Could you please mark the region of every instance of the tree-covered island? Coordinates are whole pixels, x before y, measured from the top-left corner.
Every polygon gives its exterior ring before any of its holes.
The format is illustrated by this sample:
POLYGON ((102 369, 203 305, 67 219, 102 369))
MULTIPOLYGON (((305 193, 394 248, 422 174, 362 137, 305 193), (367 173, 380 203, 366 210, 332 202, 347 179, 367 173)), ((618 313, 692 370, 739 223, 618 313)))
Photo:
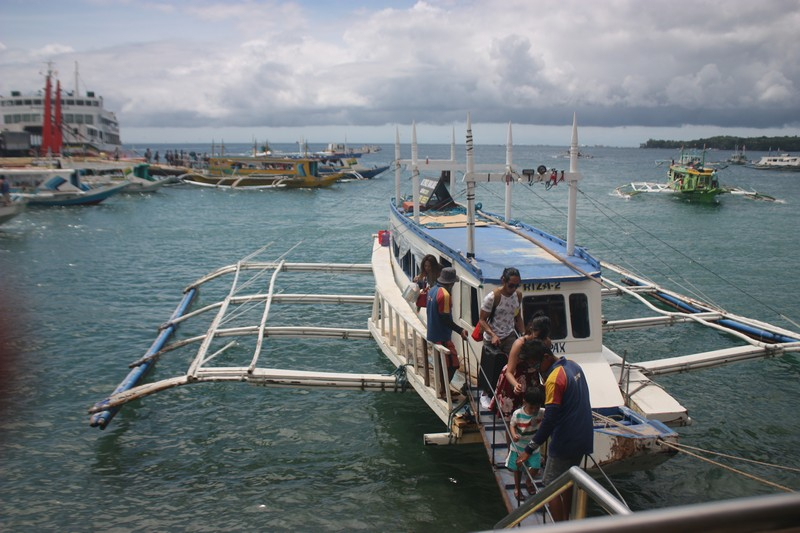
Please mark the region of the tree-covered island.
POLYGON ((730 150, 742 149, 743 145, 749 151, 771 151, 794 152, 800 151, 800 136, 765 137, 767 136, 757 137, 714 136, 709 138, 686 141, 660 140, 651 139, 639 146, 643 148, 666 148, 673 149, 688 148, 730 150))

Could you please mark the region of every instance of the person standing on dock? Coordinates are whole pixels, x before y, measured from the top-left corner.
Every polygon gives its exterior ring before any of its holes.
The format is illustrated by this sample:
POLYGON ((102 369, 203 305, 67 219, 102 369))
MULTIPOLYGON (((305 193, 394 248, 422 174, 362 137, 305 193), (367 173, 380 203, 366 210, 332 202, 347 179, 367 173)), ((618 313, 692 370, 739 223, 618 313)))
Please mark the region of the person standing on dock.
MULTIPOLYGON (((543 477, 545 487, 573 466, 578 466, 585 456, 593 453, 593 430, 592 413, 588 387, 585 374, 578 364, 563 357, 557 359, 549 350, 541 356, 540 373, 546 376, 545 387, 545 413, 541 425, 517 460, 518 465, 522 464, 549 438, 551 439, 547 450, 547 460, 543 477)), ((568 520, 573 492, 569 490, 550 501, 550 511, 556 521, 568 520)))
POLYGON ((501 276, 502 286, 486 295, 480 308, 480 325, 483 332, 483 343, 478 380, 481 391, 480 404, 483 410, 489 410, 493 393, 503 369, 508 362, 508 357, 514 342, 524 331, 521 309, 522 294, 517 290, 521 282, 520 272, 516 267, 506 267, 501 276))
POLYGON ((442 269, 435 285, 428 291, 427 302, 427 325, 426 340, 446 347, 450 352, 447 358, 447 364, 448 384, 460 366, 457 351, 451 339, 453 331, 457 333, 465 340, 468 332, 453 322, 451 310, 452 302, 451 295, 452 287, 458 279, 455 269, 450 266, 442 269))
POLYGON ((5 205, 11 205, 10 186, 6 179, 4 175, 0 175, 0 196, 2 196, 2 200, 5 205))

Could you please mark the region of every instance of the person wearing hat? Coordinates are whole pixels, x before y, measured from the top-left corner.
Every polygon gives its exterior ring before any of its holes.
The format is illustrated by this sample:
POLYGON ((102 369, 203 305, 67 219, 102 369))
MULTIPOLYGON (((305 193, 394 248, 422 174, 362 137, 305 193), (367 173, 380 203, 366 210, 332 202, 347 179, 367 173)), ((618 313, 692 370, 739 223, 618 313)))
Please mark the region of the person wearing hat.
POLYGON ((455 269, 450 266, 442 269, 440 274, 434 286, 428 291, 427 302, 427 327, 426 340, 446 347, 450 352, 447 358, 448 383, 451 380, 459 366, 458 354, 452 340, 452 332, 458 333, 463 339, 467 339, 467 331, 454 323, 452 317, 452 303, 451 292, 453 286, 458 279, 455 269))

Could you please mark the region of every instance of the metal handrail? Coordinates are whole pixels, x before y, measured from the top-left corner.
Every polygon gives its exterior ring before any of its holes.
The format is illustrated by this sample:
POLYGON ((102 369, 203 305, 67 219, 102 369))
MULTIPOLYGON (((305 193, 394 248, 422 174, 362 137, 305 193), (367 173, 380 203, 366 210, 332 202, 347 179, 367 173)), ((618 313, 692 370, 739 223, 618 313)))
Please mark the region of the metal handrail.
MULTIPOLYGON (((548 525, 546 531, 555 533, 638 533, 645 531, 652 533, 673 533, 677 531, 684 533, 776 532, 795 530, 800 522, 800 493, 788 493, 772 495, 748 497, 632 513, 624 516, 603 516, 548 525)), ((534 531, 533 527, 519 529, 519 531, 534 531)), ((541 531, 541 527, 534 530, 541 531)))
POLYGON ((569 489, 574 491, 570 518, 585 518, 588 496, 609 514, 622 515, 631 514, 631 510, 590 476, 577 466, 573 466, 568 470, 529 499, 495 525, 495 529, 516 527, 522 520, 539 510, 553 499, 569 489))

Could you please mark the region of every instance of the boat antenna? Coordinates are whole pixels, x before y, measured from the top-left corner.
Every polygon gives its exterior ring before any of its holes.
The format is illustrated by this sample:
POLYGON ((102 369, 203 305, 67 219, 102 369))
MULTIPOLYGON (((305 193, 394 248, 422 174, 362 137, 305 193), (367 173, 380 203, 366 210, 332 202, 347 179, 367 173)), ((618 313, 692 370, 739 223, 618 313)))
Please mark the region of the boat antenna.
POLYGON ((570 167, 568 175, 565 177, 568 183, 568 211, 567 234, 567 255, 574 255, 575 243, 576 219, 577 191, 577 183, 582 178, 577 169, 578 151, 578 140, 576 112, 573 116, 572 136, 570 150, 570 167))
POLYGON ((512 128, 511 123, 509 120, 508 128, 506 154, 506 166, 505 195, 505 221, 508 223, 511 219, 511 187, 513 179, 512 176, 512 150, 513 152, 512 143, 512 128))
MULTIPOLYGON (((452 129, 451 142, 451 151, 450 160, 455 162, 456 158, 455 131, 455 125, 452 129)), ((457 173, 453 170, 450 174, 450 188, 451 194, 454 193, 456 186, 456 179, 455 174, 457 173)))
POLYGON ((471 119, 471 115, 468 111, 467 118, 466 145, 466 172, 465 176, 467 205, 467 260, 472 260, 475 256, 475 247, 474 243, 475 233, 475 182, 470 178, 474 173, 474 151, 471 119))
POLYGON ((474 146, 472 133, 471 116, 469 113, 467 117, 466 162, 466 172, 464 179, 467 185, 467 249, 466 256, 468 260, 475 258, 475 218, 476 214, 475 199, 475 182, 502 182, 506 185, 505 198, 505 222, 511 221, 511 188, 514 181, 514 171, 512 161, 512 126, 509 122, 506 156, 506 165, 502 172, 496 172, 497 168, 495 165, 476 165, 474 161, 474 146))
POLYGON ((395 151, 395 206, 399 208, 402 204, 401 195, 401 158, 400 149, 399 130, 399 126, 396 126, 395 151))
POLYGON ((415 225, 420 223, 419 211, 420 191, 420 184, 418 162, 418 150, 415 120, 412 124, 412 176, 413 198, 413 211, 415 225))

